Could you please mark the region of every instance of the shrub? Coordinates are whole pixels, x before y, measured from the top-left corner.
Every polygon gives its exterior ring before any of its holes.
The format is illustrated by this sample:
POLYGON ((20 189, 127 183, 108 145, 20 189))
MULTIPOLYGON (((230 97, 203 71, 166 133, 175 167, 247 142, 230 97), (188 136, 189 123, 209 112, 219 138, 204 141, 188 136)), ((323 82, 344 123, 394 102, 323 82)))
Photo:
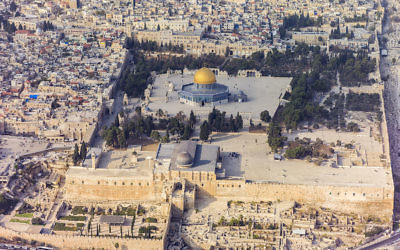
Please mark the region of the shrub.
POLYGON ((36 217, 31 220, 32 225, 45 225, 44 221, 40 218, 36 217))
POLYGON ((71 212, 73 215, 80 214, 86 214, 88 211, 86 207, 80 206, 77 206, 73 207, 73 208, 71 212))
POLYGON ((157 223, 157 219, 153 217, 149 217, 145 219, 145 222, 150 223, 157 223))
POLYGON ((366 232, 365 233, 365 237, 371 237, 384 231, 384 228, 374 226, 372 229, 366 232))

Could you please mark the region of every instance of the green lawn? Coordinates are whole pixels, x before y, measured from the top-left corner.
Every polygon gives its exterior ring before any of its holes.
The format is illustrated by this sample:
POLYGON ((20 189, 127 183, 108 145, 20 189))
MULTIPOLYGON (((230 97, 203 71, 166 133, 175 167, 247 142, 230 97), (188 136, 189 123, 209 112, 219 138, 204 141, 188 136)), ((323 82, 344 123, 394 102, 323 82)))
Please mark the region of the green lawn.
POLYGON ((77 231, 77 227, 71 227, 65 226, 65 223, 60 223, 56 222, 53 228, 54 231, 77 231))
POLYGON ((18 217, 31 218, 33 217, 33 213, 23 213, 21 214, 16 214, 15 217, 18 217))
POLYGON ((20 223, 30 224, 30 221, 28 220, 23 220, 15 218, 13 218, 9 221, 11 222, 15 222, 20 223))
POLYGON ((76 221, 84 221, 86 220, 86 216, 82 216, 68 215, 70 216, 65 216, 60 218, 61 220, 76 221))

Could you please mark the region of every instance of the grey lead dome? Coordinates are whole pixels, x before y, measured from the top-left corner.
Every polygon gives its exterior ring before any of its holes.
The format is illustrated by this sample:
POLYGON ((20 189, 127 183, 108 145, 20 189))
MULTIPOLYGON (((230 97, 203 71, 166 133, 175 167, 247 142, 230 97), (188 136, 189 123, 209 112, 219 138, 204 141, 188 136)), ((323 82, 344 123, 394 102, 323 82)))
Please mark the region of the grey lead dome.
POLYGON ((185 166, 187 167, 193 164, 193 159, 191 155, 187 152, 182 152, 178 154, 177 157, 176 161, 177 165, 181 166, 185 166))

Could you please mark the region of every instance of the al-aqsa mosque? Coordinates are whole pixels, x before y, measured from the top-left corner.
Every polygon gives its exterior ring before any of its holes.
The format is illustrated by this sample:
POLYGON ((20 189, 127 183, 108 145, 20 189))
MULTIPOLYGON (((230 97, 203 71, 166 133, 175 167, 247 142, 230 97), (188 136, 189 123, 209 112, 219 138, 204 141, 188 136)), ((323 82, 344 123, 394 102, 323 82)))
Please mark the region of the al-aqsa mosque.
POLYGON ((206 68, 202 68, 197 70, 194 76, 193 83, 185 84, 182 86, 181 91, 178 92, 180 102, 194 106, 216 105, 221 104, 228 103, 229 92, 229 88, 227 86, 217 83, 215 75, 210 69, 206 68))

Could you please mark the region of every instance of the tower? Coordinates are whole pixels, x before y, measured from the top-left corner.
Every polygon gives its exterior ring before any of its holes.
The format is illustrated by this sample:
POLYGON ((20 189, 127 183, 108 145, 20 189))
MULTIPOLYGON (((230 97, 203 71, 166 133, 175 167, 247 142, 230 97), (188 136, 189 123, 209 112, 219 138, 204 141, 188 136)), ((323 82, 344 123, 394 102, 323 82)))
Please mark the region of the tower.
POLYGON ((96 169, 96 156, 94 152, 93 151, 91 155, 92 165, 92 169, 96 169))

